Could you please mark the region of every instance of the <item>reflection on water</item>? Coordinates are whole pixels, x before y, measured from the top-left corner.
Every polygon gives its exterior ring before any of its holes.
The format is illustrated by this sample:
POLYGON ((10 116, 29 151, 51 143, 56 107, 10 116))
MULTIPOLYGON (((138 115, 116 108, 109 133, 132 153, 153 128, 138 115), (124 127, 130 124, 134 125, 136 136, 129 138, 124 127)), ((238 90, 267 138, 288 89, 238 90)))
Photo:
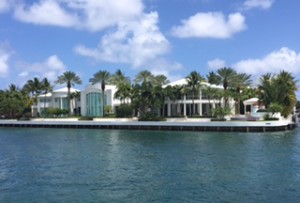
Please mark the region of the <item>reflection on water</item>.
POLYGON ((298 202, 300 195, 300 134, 298 130, 286 132, 272 133, 215 133, 193 132, 165 132, 102 130, 44 129, 17 129, 1 128, 0 135, 0 202, 298 202))

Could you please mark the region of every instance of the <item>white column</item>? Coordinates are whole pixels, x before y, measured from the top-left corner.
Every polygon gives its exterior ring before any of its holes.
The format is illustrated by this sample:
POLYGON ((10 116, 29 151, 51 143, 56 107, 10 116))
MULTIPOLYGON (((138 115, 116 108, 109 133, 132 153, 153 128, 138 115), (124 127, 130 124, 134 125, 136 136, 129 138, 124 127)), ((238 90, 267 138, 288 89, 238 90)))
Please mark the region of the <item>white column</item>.
POLYGON ((184 95, 183 107, 184 109, 183 115, 186 116, 186 95, 184 95))
POLYGON ((171 116, 171 106, 170 99, 167 104, 167 115, 170 116, 171 116))
POLYGON ((197 105, 199 105, 198 112, 199 110, 199 115, 202 116, 202 103, 201 102, 197 105))

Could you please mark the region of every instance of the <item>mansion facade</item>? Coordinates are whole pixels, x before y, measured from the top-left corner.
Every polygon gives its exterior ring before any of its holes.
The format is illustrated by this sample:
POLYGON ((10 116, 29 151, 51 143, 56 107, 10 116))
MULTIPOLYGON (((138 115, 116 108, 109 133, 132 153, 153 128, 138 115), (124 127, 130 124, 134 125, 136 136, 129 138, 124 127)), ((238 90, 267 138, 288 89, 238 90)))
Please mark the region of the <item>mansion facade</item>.
MULTIPOLYGON (((106 110, 104 111, 114 113, 117 107, 121 104, 120 100, 114 98, 114 95, 117 90, 116 86, 112 85, 106 85, 105 90, 105 98, 102 102, 102 97, 101 84, 98 83, 94 85, 90 84, 82 91, 80 91, 80 97, 76 98, 72 98, 70 104, 71 110, 71 114, 77 114, 82 116, 95 117, 103 117, 102 107, 104 102, 105 106, 106 110)), ((158 114, 168 116, 187 116, 192 115, 193 105, 192 94, 187 94, 176 100, 166 99, 165 103, 165 107, 160 110, 158 110, 158 114), (164 109, 164 113, 162 109, 164 109)), ((39 115, 41 115, 43 108, 53 108, 68 109, 67 102, 67 88, 61 88, 45 95, 40 95, 38 98, 37 104, 35 107, 39 115)), ((195 109, 196 115, 202 116, 209 115, 210 110, 218 106, 222 105, 223 101, 220 100, 210 99, 208 97, 204 92, 205 86, 209 86, 213 88, 217 88, 222 89, 222 86, 218 86, 203 82, 202 84, 203 88, 200 88, 199 94, 195 95, 194 98, 195 109)), ((169 85, 172 86, 179 85, 179 86, 187 84, 186 79, 182 79, 163 86, 164 88, 169 85)), ((235 102, 231 99, 229 99, 229 105, 233 107, 235 102)), ((70 93, 79 92, 79 90, 72 88, 70 93)), ((233 113, 234 113, 234 108, 232 109, 233 113)))

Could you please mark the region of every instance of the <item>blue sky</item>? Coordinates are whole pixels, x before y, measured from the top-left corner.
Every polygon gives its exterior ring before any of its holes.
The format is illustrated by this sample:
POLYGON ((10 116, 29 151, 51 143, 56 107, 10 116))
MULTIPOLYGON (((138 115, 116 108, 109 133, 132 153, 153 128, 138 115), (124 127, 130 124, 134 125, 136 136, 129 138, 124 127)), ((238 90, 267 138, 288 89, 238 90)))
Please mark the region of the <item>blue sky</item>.
POLYGON ((205 75, 210 71, 226 66, 232 67, 239 72, 251 73, 255 82, 260 75, 268 72, 277 73, 281 70, 286 70, 292 73, 299 79, 300 73, 300 45, 299 41, 300 31, 300 2, 296 0, 237 0, 231 1, 209 0, 93 0, 0 0, 0 89, 6 88, 12 83, 22 86, 28 79, 48 77, 53 82, 59 75, 68 69, 75 72, 83 79, 83 85, 77 87, 81 89, 88 84, 88 80, 99 70, 107 70, 113 73, 118 69, 122 70, 133 79, 140 70, 149 70, 155 74, 165 74, 172 81, 182 78, 195 70, 205 75))

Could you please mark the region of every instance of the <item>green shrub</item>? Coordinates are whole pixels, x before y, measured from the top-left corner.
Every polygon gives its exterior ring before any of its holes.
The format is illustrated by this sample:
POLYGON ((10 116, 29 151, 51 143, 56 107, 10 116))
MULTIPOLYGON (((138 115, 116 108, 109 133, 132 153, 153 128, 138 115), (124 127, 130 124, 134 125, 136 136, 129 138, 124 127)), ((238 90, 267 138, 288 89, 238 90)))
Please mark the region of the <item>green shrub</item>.
POLYGON ((77 120, 82 121, 92 121, 93 119, 93 117, 86 117, 88 116, 84 117, 85 116, 81 117, 77 120))
POLYGON ((144 114, 144 115, 137 120, 142 121, 166 121, 166 118, 160 117, 158 117, 155 113, 151 112, 148 112, 144 114))
POLYGON ((132 105, 128 104, 121 104, 121 105, 117 107, 116 112, 116 117, 121 118, 128 117, 132 117, 133 112, 133 108, 132 105))
POLYGON ((69 111, 65 109, 55 108, 46 108, 48 109, 43 109, 42 114, 43 117, 61 117, 66 116, 69 112, 69 111))
POLYGON ((212 110, 213 114, 213 116, 218 118, 221 119, 225 119, 223 118, 227 115, 230 115, 231 113, 231 112, 230 108, 226 107, 222 108, 224 107, 216 107, 216 108, 212 110))
POLYGON ((226 121, 226 119, 224 118, 211 118, 211 121, 226 121))

